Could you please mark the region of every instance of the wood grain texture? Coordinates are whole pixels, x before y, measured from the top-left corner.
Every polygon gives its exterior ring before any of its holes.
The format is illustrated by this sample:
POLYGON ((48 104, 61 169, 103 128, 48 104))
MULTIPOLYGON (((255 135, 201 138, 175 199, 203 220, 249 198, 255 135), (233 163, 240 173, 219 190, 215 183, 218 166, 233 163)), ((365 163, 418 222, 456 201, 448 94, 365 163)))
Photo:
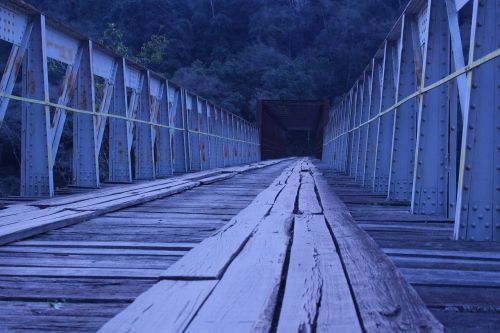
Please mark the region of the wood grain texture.
POLYGON ((188 332, 269 332, 277 299, 287 249, 290 239, 290 230, 293 216, 285 213, 275 213, 268 216, 259 224, 258 228, 239 255, 235 259, 229 267, 217 286, 186 330, 188 332))
POLYGON ((409 285, 395 266, 368 234, 358 227, 346 207, 340 200, 329 188, 325 180, 316 169, 313 175, 323 208, 325 217, 330 226, 339 247, 340 254, 354 292, 354 296, 362 319, 364 328, 369 332, 444 332, 443 326, 431 313, 427 308, 414 289, 409 285))
POLYGON ((34 202, 29 205, 36 209, 27 209, 26 204, 14 205, 2 211, 3 216, 0 222, 0 245, 19 240, 50 230, 67 226, 81 222, 100 215, 186 191, 199 186, 229 179, 240 173, 255 170, 282 162, 284 160, 274 160, 247 165, 239 169, 231 168, 210 170, 177 177, 167 180, 158 180, 145 183, 126 185, 121 188, 111 188, 60 198, 55 198, 34 202))
MULTIPOLYGON (((0 247, 0 331, 13 332, 94 332, 133 301, 139 295, 159 281, 157 276, 196 244, 213 233, 225 224, 238 212, 247 206, 258 193, 270 185, 289 163, 285 163, 257 169, 223 180, 149 202, 145 205, 129 207, 62 228, 48 230, 28 240, 13 243, 0 247), (251 191, 244 192, 245 187, 251 187, 251 191)), ((52 213, 61 207, 55 206, 37 210, 44 211, 54 209, 52 213)), ((64 214, 75 213, 70 210, 62 210, 64 214)), ((198 173, 188 175, 197 178, 198 173)))
POLYGON ((297 215, 295 219, 293 241, 290 257, 290 262, 286 279, 286 285, 277 331, 282 333, 295 332, 362 332, 355 306, 343 268, 332 239, 327 228, 325 218, 320 215, 297 215))
POLYGON ((322 214, 322 208, 319 203, 316 195, 314 181, 310 173, 308 172, 301 172, 301 183, 299 195, 298 200, 298 207, 299 211, 305 214, 322 214))
MULTIPOLYGON (((287 188, 293 187, 296 193, 299 183, 290 184, 290 178, 298 174, 287 168, 268 188, 263 191, 253 200, 251 204, 244 209, 237 215, 224 227, 218 232, 205 240, 172 266, 165 272, 161 276, 161 278, 170 279, 219 279, 231 262, 241 250, 257 226, 280 199, 283 195, 288 195, 287 188)), ((284 199, 289 202, 289 196, 284 199)), ((293 205, 289 212, 293 211, 293 205)))
POLYGON ((124 332, 131 333, 135 332, 139 333, 146 332, 182 332, 186 327, 201 305, 216 285, 218 281, 169 281, 165 280, 159 282, 147 291, 141 295, 130 305, 102 327, 98 332, 103 333, 115 333, 124 332))

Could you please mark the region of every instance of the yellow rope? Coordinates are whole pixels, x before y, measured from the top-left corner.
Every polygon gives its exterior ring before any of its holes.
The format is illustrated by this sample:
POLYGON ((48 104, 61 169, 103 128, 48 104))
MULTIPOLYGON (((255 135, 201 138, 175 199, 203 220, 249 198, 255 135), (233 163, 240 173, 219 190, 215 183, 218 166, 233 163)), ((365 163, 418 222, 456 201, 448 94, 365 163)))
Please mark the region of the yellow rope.
MULTIPOLYGON (((123 120, 126 121, 153 126, 161 128, 165 128, 175 130, 183 130, 185 129, 172 126, 166 125, 161 124, 143 120, 130 118, 129 117, 106 113, 102 113, 80 109, 74 108, 60 104, 54 103, 49 101, 45 101, 13 95, 7 94, 3 92, 0 92, 0 97, 6 98, 23 102, 35 104, 52 107, 65 110, 71 112, 85 114, 98 117, 103 117, 123 120)), ((261 144, 253 142, 232 138, 228 138, 214 134, 191 130, 186 130, 190 133, 200 134, 231 141, 240 142, 259 146, 261 144)))
POLYGON ((461 75, 465 74, 486 63, 500 56, 500 48, 483 57, 460 69, 438 81, 434 83, 419 89, 419 90, 394 104, 394 105, 386 109, 367 121, 358 125, 347 131, 346 131, 323 144, 325 146, 343 136, 369 124, 374 121, 380 118, 386 114, 393 111, 405 103, 412 99, 422 95, 456 78, 461 75))

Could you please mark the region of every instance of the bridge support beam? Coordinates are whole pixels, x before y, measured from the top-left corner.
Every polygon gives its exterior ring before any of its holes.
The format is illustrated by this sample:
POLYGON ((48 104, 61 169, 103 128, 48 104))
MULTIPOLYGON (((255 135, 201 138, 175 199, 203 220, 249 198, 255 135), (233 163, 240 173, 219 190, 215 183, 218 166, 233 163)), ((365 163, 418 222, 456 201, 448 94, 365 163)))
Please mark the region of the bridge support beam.
MULTIPOLYGON (((135 166, 135 179, 144 180, 151 180, 155 179, 155 172, 154 149, 152 135, 153 129, 151 125, 144 123, 136 123, 135 128, 135 133, 136 141, 134 146, 135 166)), ((137 119, 143 121, 147 122, 151 121, 152 112, 151 111, 151 79, 149 71, 144 71, 142 75, 144 82, 141 90, 138 95, 139 101, 137 108, 137 119)))
POLYGON ((355 127, 359 126, 359 120, 360 116, 362 99, 362 82, 360 83, 358 79, 353 95, 353 98, 351 104, 351 127, 352 131, 351 134, 350 151, 351 151, 349 163, 349 175, 352 177, 356 177, 356 170, 358 158, 359 138, 359 129, 355 127))
MULTIPOLYGON (((410 202, 412 195, 413 174, 416 140, 416 117, 418 110, 415 99, 411 99, 402 105, 393 112, 395 113, 392 144, 391 167, 389 186, 389 199, 393 200, 410 202)), ((416 89, 416 70, 415 65, 416 61, 420 65, 421 53, 418 41, 413 40, 414 16, 406 15, 402 21, 402 30, 399 42, 398 57, 398 64, 399 72, 397 75, 397 101, 401 100, 412 94, 416 89)))
POLYGON ((165 178, 172 175, 172 159, 170 129, 165 126, 169 126, 169 118, 168 95, 168 81, 161 85, 161 97, 159 101, 159 106, 158 123, 163 127, 158 127, 156 139, 156 177, 161 178, 165 178))
MULTIPOLYGON (((73 185, 83 187, 96 188, 100 187, 98 158, 97 151, 97 122, 95 116, 81 113, 75 113, 73 119, 73 185)), ((82 47, 82 56, 78 73, 76 101, 77 101, 77 108, 95 111, 94 80, 92 66, 92 41, 87 41, 82 47)))
MULTIPOLYGON (((356 170, 356 181, 359 183, 364 184, 365 174, 365 170, 367 155, 368 126, 366 125, 360 126, 359 131, 359 137, 358 160, 356 170)), ((370 67, 364 71, 362 99, 361 107, 360 124, 364 124, 368 120, 371 106, 371 98, 372 72, 370 67)))
MULTIPOLYGON (((371 121, 367 126, 368 135, 367 138, 367 149, 363 185, 373 190, 375 171, 375 164, 377 144, 378 125, 378 121, 371 121)), ((381 80, 383 76, 382 69, 382 65, 380 59, 372 59, 372 80, 370 98, 370 108, 369 119, 371 119, 380 112, 381 104, 381 94, 382 84, 381 80)))
MULTIPOLYGON (((130 136, 130 122, 115 118, 109 118, 109 174, 108 178, 110 182, 119 182, 126 183, 132 181, 132 174, 130 149, 128 149, 129 143, 132 139, 130 136)), ((113 96, 109 113, 121 117, 127 117, 128 113, 128 106, 126 84, 125 76, 126 68, 125 59, 121 58, 118 61, 117 71, 114 86, 113 96)))
MULTIPOLYGON (((446 216, 448 212, 448 181, 455 181, 448 171, 449 161, 448 162, 449 150, 454 148, 448 146, 449 112, 448 89, 446 85, 442 85, 420 96, 419 106, 416 148, 411 211, 418 214, 442 215, 446 216)), ((423 57, 422 86, 431 84, 438 81, 449 73, 449 56, 448 49, 449 37, 445 3, 441 1, 430 1, 430 6, 427 10, 427 28, 423 34, 425 40, 425 48, 423 57)))
POLYGON ((201 120, 200 119, 201 115, 199 114, 198 107, 197 98, 187 93, 186 93, 184 97, 185 98, 187 126, 187 134, 189 153, 189 171, 197 171, 201 170, 201 151, 200 124, 201 120))
MULTIPOLYGON (((456 239, 479 240, 491 240, 500 241, 500 58, 497 57, 468 73, 469 100, 463 120, 463 130, 455 229, 454 235, 456 239)), ((500 47, 500 0, 474 0, 473 7, 472 27, 469 58, 469 64, 485 56, 489 53, 500 47)))
MULTIPOLYGON (((46 105, 23 102, 22 107, 21 159, 21 196, 37 197, 44 196, 50 196, 54 195, 53 168, 49 139, 50 121, 50 107, 46 105)), ((47 63, 45 17, 41 14, 33 18, 33 25, 24 59, 22 75, 22 93, 24 97, 47 102, 49 98, 48 73, 47 63)))
MULTIPOLYGON (((390 169, 391 147, 394 114, 392 113, 379 114, 378 127, 376 157, 373 188, 375 192, 386 194, 388 189, 390 169)), ((397 58, 397 44, 393 41, 385 43, 384 52, 382 87, 381 106, 381 112, 394 104, 396 92, 395 85, 395 62, 397 58)))

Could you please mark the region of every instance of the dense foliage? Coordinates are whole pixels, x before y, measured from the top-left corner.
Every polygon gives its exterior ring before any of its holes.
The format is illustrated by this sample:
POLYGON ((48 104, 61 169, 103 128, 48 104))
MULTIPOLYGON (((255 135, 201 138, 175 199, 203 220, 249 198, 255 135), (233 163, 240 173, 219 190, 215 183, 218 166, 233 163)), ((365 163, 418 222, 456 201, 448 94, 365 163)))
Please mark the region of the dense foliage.
POLYGON ((334 98, 346 90, 365 66, 406 4, 406 0, 153 0, 29 0, 32 4, 108 45, 122 54, 134 58, 192 90, 221 104, 228 110, 239 113, 248 118, 252 119, 257 98, 279 99, 315 99, 334 98))

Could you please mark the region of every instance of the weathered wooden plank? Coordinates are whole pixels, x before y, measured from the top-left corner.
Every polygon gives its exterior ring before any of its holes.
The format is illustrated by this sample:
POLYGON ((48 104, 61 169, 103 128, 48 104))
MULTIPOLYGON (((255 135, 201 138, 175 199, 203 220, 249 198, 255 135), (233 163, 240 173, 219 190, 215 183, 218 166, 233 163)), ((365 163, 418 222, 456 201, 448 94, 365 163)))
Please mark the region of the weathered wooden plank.
POLYGON ((500 253, 496 252, 475 251, 457 250, 442 250, 426 249, 422 249, 390 248, 383 248, 384 252, 390 255, 396 255, 419 256, 426 256, 452 258, 475 259, 483 259, 500 260, 500 253))
POLYGON ((62 299, 75 302, 132 302, 136 297, 154 284, 157 280, 152 278, 140 279, 131 279, 123 278, 105 279, 66 277, 43 277, 21 276, 0 277, 0 299, 2 304, 9 301, 27 301, 29 300, 41 302, 57 299, 62 299))
POLYGON ((112 333, 125 332, 129 333, 138 332, 182 332, 196 313, 207 297, 216 285, 218 281, 172 281, 164 280, 156 284, 147 291, 139 296, 133 303, 107 323, 98 331, 101 333, 112 333))
MULTIPOLYGON (((71 255, 69 254, 78 255, 94 255, 109 256, 111 257, 117 255, 140 256, 145 255, 179 257, 184 255, 187 250, 181 251, 164 250, 154 249, 119 248, 102 248, 80 247, 30 247, 7 246, 3 247, 0 247, 0 256, 6 254, 11 256, 14 254, 56 254, 60 255, 62 254, 71 255)), ((64 256, 59 256, 64 260, 64 256)))
POLYGON ((330 226, 339 247, 340 254, 350 281, 362 320, 364 328, 370 332, 397 332, 402 331, 427 332, 443 332, 444 328, 434 317, 427 308, 416 292, 406 281, 398 271, 394 265, 371 238, 364 231, 358 227, 345 206, 329 189, 326 182, 316 170, 313 175, 323 208, 325 217, 330 226))
POLYGON ((500 287, 500 272, 484 271, 472 271, 444 269, 405 268, 401 268, 400 271, 410 283, 420 285, 431 285, 454 286, 468 286, 472 287, 476 286, 481 287, 500 287))
POLYGON ((234 258, 241 250, 258 224, 268 213, 273 208, 278 196, 282 196, 285 188, 289 187, 286 183, 291 177, 288 168, 265 190, 260 193, 249 206, 244 209, 237 215, 224 227, 218 232, 205 240, 167 270, 161 277, 167 279, 219 279, 227 267, 234 258))
POLYGON ((290 262, 286 279, 286 285, 278 325, 277 332, 362 332, 355 306, 341 262, 323 216, 319 215, 297 215, 295 219, 293 240, 290 257, 290 262))
POLYGON ((298 207, 299 211, 305 214, 322 214, 322 208, 319 203, 316 195, 314 181, 310 173, 306 172, 301 172, 301 182, 298 201, 298 207))
MULTIPOLYGON (((78 241, 51 241, 29 240, 14 243, 15 247, 35 247, 35 246, 56 248, 57 247, 89 248, 118 249, 152 250, 188 251, 199 243, 157 243, 135 242, 114 242, 78 241)), ((5 247, 4 247, 0 249, 4 251, 5 247)))
POLYGON ((283 267, 290 238, 290 231, 293 215, 282 213, 275 213, 266 217, 259 225, 256 231, 240 253, 231 264, 220 281, 185 331, 188 332, 268 332, 272 323, 273 315, 281 282, 283 267))
POLYGON ((62 268, 54 267, 50 268, 42 267, 0 267, 0 276, 23 276, 46 277, 82 277, 105 278, 120 278, 120 277, 133 279, 140 278, 157 278, 163 270, 159 269, 130 269, 96 268, 62 268))

